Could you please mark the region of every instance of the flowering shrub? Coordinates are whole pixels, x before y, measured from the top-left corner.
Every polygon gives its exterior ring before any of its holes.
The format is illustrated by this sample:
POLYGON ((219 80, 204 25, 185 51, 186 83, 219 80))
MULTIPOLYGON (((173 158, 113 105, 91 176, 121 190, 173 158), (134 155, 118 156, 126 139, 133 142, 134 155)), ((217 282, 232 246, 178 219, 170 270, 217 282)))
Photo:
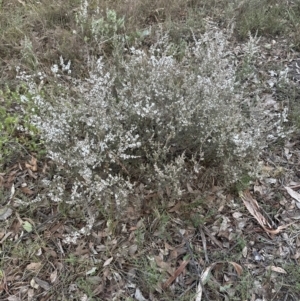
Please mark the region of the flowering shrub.
MULTIPOLYGON (((199 180, 203 171, 208 171, 225 183, 236 182, 240 176, 247 174, 255 174, 258 155, 266 145, 268 118, 256 98, 250 98, 245 89, 236 79, 235 57, 229 47, 228 42, 229 32, 222 31, 211 26, 199 39, 195 38, 194 44, 187 49, 183 58, 179 61, 174 58, 167 35, 160 36, 157 41, 148 51, 130 48, 128 57, 117 64, 110 64, 100 57, 93 65, 88 79, 80 81, 74 79, 74 91, 49 100, 33 90, 33 96, 39 112, 33 119, 34 124, 39 128, 48 150, 49 157, 65 170, 65 178, 72 179, 72 188, 66 196, 65 183, 60 177, 55 177, 55 186, 60 188, 55 196, 55 189, 51 191, 50 199, 77 202, 83 200, 100 200, 106 206, 113 204, 119 210, 130 200, 137 202, 141 200, 134 183, 141 183, 146 189, 162 193, 166 192, 170 198, 178 198, 185 189, 187 182, 199 180)), ((256 50, 255 39, 251 39, 248 46, 244 47, 245 57, 253 57, 256 50)))

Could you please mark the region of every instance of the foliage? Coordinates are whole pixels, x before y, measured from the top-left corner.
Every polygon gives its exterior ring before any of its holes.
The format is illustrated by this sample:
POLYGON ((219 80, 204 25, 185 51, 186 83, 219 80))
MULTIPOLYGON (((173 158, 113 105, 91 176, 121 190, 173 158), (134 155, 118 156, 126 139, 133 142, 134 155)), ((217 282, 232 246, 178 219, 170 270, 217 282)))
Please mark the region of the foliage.
POLYGON ((240 37, 244 39, 247 38, 249 31, 253 34, 264 35, 278 35, 284 32, 285 28, 286 18, 286 6, 280 3, 275 3, 273 4, 266 0, 261 1, 255 0, 253 1, 246 1, 242 3, 239 7, 239 13, 237 16, 237 24, 236 29, 240 37))
POLYGON ((0 165, 9 162, 12 157, 24 152, 24 149, 29 152, 36 152, 40 153, 42 150, 39 141, 37 128, 30 123, 31 115, 34 108, 33 104, 30 99, 30 95, 25 87, 21 85, 13 91, 7 87, 4 91, 0 89, 0 100, 4 105, 0 107, 0 130, 1 134, 0 139, 0 151, 1 155, 0 160, 0 165))
MULTIPOLYGON (((229 31, 222 31, 210 24, 205 33, 186 49, 184 57, 179 61, 174 58, 167 34, 160 33, 156 43, 148 51, 132 48, 128 49, 129 55, 127 60, 122 60, 113 65, 100 58, 91 65, 90 77, 86 80, 73 80, 73 84, 78 92, 75 97, 67 92, 50 101, 37 91, 31 90, 33 99, 39 111, 32 121, 39 130, 46 144, 50 158, 56 162, 73 181, 72 191, 66 196, 63 182, 59 176, 54 179, 56 190, 52 199, 74 202, 82 200, 83 196, 87 200, 97 199, 103 201, 108 208, 113 203, 119 211, 127 202, 129 198, 139 200, 134 194, 134 182, 138 180, 147 189, 166 193, 172 198, 179 198, 184 190, 186 181, 192 181, 206 169, 213 175, 217 174, 220 182, 233 183, 246 174, 252 175, 256 174, 256 162, 261 149, 266 146, 266 127, 269 120, 257 103, 252 103, 243 91, 244 86, 236 81, 236 69, 234 65, 234 57, 228 46, 229 31), (247 105, 247 115, 243 112, 247 105)), ((257 50, 254 37, 244 46, 247 63, 257 50)), ((70 63, 65 65, 61 58, 62 72, 70 72, 70 63)), ((57 66, 51 70, 58 73, 57 66)))

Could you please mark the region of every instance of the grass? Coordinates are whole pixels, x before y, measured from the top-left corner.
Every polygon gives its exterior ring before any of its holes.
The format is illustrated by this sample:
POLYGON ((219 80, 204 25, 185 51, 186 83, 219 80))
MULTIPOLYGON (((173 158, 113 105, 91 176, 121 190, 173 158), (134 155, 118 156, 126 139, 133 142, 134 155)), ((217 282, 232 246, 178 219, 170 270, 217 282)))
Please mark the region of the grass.
MULTIPOLYGON (((16 77, 19 68, 30 73, 42 70, 47 75, 41 88, 52 99, 70 89, 71 84, 65 76, 63 87, 53 86, 51 66, 58 63, 61 57, 72 64, 72 76, 79 79, 88 76, 87 61, 93 56, 103 56, 109 60, 124 58, 128 55, 120 46, 124 41, 128 45, 148 49, 156 40, 156 31, 162 28, 170 32, 171 50, 180 61, 188 44, 193 42, 193 35, 197 36, 204 31, 205 21, 209 18, 222 27, 236 25, 233 46, 248 38, 249 33, 260 36, 266 41, 285 39, 288 51, 300 51, 300 1, 288 2, 263 0, 241 1, 182 0, 168 1, 118 0, 90 1, 86 17, 80 13, 81 1, 77 0, 7 1, 0 2, 0 133, 0 162, 1 206, 8 204, 14 211, 13 216, 6 220, 1 220, 1 241, 0 299, 21 294, 24 299, 33 291, 40 296, 44 294, 52 300, 101 300, 113 300, 131 300, 137 286, 145 297, 155 296, 162 300, 191 300, 195 295, 194 287, 188 290, 198 275, 191 271, 191 264, 167 290, 160 287, 171 275, 154 260, 158 257, 175 272, 187 253, 187 246, 178 233, 184 229, 186 238, 192 240, 197 259, 204 266, 202 258, 204 248, 198 232, 205 225, 216 231, 220 219, 221 201, 217 198, 210 202, 206 196, 190 193, 181 204, 177 201, 150 199, 151 204, 145 204, 140 213, 133 207, 118 220, 113 208, 106 209, 100 202, 92 205, 92 210, 98 212, 96 229, 73 244, 63 244, 65 236, 83 228, 85 219, 83 208, 62 203, 58 204, 48 203, 46 196, 50 188, 40 180, 47 179, 51 182, 56 174, 64 174, 63 169, 47 160, 46 153, 38 132, 30 120, 33 108, 28 91, 16 77), (48 291, 41 287, 34 289, 29 285, 34 277, 41 278, 53 287, 48 291), (24 232, 18 216, 34 225, 32 233, 19 241, 24 232), (124 289, 129 272, 136 269, 137 280, 134 286, 124 289), (38 159, 37 172, 28 167, 28 161, 33 157, 38 159), (38 192, 42 196, 42 203, 32 203, 38 192), (24 96, 28 96, 26 110, 21 109, 24 105, 24 96), (23 292, 20 288, 21 284, 27 289, 23 292), (38 268, 34 268, 36 263, 42 263, 38 268), (137 250, 129 248, 136 244, 137 250), (111 257, 113 262, 105 265, 111 257), (47 223, 47 217, 54 217, 47 223)), ((245 263, 241 252, 248 243, 244 235, 237 237, 237 244, 230 254, 212 243, 208 245, 211 260, 218 262, 206 289, 213 300, 220 300, 225 295, 232 300, 248 300, 253 292, 254 280, 250 271, 245 268, 243 275, 237 278, 233 268, 225 263, 229 260, 245 263)), ((299 129, 299 89, 295 86, 280 86, 278 97, 289 102, 292 112, 291 123, 299 129)), ((282 277, 282 285, 286 291, 300 298, 299 271, 292 263, 286 263, 287 277, 282 277)), ((239 78, 241 82, 246 81, 253 65, 245 63, 240 68, 239 78)), ((246 177, 236 184, 233 194, 249 187, 252 178, 246 177)), ((230 213, 229 205, 224 205, 230 213)), ((216 236, 221 241, 226 238, 216 236)))

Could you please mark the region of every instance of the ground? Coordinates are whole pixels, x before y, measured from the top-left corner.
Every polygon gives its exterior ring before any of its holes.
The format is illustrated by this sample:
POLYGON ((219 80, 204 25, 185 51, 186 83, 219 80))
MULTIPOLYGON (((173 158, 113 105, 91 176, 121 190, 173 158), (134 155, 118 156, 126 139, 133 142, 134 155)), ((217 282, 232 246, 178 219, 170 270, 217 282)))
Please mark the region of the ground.
MULTIPOLYGON (((196 180, 188 184, 187 193, 176 200, 152 191, 144 191, 143 205, 138 211, 133 204, 126 206, 123 214, 116 217, 113 210, 100 211, 99 207, 82 204, 70 205, 46 201, 32 202, 39 195, 46 195, 54 175, 60 173, 55 163, 48 158, 38 134, 28 134, 16 128, 16 124, 26 125, 27 120, 16 100, 22 87, 16 76, 16 66, 29 72, 42 68, 47 73, 54 62, 62 55, 75 62, 74 71, 78 77, 84 77, 87 71, 83 65, 87 52, 110 57, 113 45, 106 40, 116 33, 111 25, 106 27, 107 38, 101 49, 97 48, 97 41, 91 38, 87 29, 76 35, 71 32, 81 30, 74 17, 84 2, 76 1, 23 1, 0 1, 1 37, 1 105, 2 137, 0 141, 2 155, 0 179, 1 190, 0 225, 1 261, 0 272, 0 300, 219 300, 300 300, 300 240, 299 236, 300 198, 300 148, 298 116, 299 86, 296 59, 300 57, 299 50, 300 6, 299 2, 261 1, 223 1, 175 1, 170 5, 163 1, 150 1, 103 1, 101 8, 104 12, 108 8, 117 12, 117 16, 125 16, 126 28, 120 28, 121 34, 146 35, 140 42, 141 47, 148 47, 154 38, 145 34, 148 27, 162 26, 169 29, 175 41, 192 29, 194 33, 202 32, 207 18, 226 28, 234 19, 236 27, 232 42, 238 56, 240 43, 246 39, 249 31, 260 36, 260 52, 257 66, 264 81, 265 103, 275 111, 278 104, 288 101, 291 109, 289 126, 294 129, 289 135, 264 150, 259 159, 262 173, 256 178, 246 177, 231 187, 219 185, 210 176, 205 184, 196 180), (288 85, 276 89, 276 72, 290 66, 290 81, 288 85), (72 233, 87 228, 86 221, 89 217, 93 222, 93 228, 76 237, 72 233), (99 210, 95 221, 94 213, 99 210)), ((96 10, 98 1, 90 1, 90 10, 96 10)))

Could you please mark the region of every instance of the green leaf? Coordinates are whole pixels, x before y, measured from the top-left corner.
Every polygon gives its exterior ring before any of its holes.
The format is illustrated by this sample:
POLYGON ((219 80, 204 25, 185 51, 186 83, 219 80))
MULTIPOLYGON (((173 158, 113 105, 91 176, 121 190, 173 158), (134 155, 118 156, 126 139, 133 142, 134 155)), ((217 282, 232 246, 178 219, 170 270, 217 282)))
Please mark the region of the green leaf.
POLYGON ((23 229, 28 232, 32 232, 32 228, 33 228, 31 224, 27 221, 25 221, 22 226, 23 226, 23 229))

